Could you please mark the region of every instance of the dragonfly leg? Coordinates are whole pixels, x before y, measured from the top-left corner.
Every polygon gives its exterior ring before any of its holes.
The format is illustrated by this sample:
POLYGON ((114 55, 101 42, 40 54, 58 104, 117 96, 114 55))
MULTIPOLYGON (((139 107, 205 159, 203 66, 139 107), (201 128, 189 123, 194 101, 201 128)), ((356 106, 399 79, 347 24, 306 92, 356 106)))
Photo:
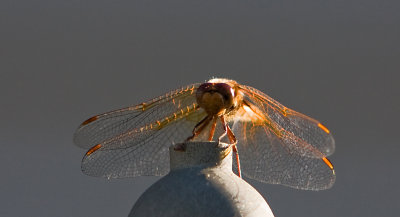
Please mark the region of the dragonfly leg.
POLYGON ((218 141, 219 144, 220 142, 221 141, 223 137, 227 135, 227 129, 228 127, 226 122, 223 116, 220 116, 220 119, 222 123, 223 129, 224 127, 224 132, 223 134, 219 136, 218 141))
POLYGON ((238 172, 237 170, 238 174, 238 175, 241 179, 241 171, 240 162, 239 155, 236 144, 235 144, 232 146, 233 150, 234 154, 235 153, 236 161, 238 172))
POLYGON ((232 149, 235 154, 237 167, 238 169, 238 175, 241 179, 241 172, 240 161, 238 152, 236 144, 237 144, 237 140, 235 136, 229 126, 226 122, 223 116, 220 117, 220 118, 224 128, 224 132, 219 138, 219 140, 226 135, 228 135, 229 140, 232 146, 232 149))
MULTIPOLYGON (((197 123, 192 132, 192 136, 188 137, 185 141, 185 142, 190 141, 199 135, 209 123, 212 119, 212 116, 210 119, 210 116, 207 116, 203 119, 198 123, 197 123)), ((186 147, 186 144, 184 143, 180 144, 175 145, 174 150, 179 151, 185 151, 186 147)), ((215 126, 214 129, 215 131, 215 126)))
POLYGON ((217 120, 215 116, 212 118, 212 125, 209 133, 209 137, 208 140, 211 141, 213 140, 213 137, 214 135, 217 122, 217 120))
POLYGON ((234 135, 229 126, 226 122, 223 116, 220 116, 220 119, 222 123, 222 125, 224 129, 224 133, 221 135, 220 136, 218 142, 220 142, 220 141, 223 137, 227 135, 230 142, 230 145, 235 145, 237 142, 235 135, 234 135))
POLYGON ((208 115, 197 124, 196 125, 193 130, 192 132, 192 136, 188 137, 186 140, 186 141, 190 141, 197 137, 204 129, 209 123, 213 118, 213 117, 208 115))
POLYGON ((231 143, 231 144, 236 145, 237 141, 236 137, 228 125, 227 126, 227 134, 229 139, 231 143))

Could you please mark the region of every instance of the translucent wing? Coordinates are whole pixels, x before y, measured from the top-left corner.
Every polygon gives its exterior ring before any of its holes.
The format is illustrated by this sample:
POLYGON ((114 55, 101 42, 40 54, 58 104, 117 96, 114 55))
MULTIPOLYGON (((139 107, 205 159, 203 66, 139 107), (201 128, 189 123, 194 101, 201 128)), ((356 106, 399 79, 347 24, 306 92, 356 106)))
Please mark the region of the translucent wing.
POLYGON ((274 184, 280 184, 299 189, 310 190, 320 190, 330 188, 333 184, 335 180, 335 173, 326 164, 322 159, 306 157, 298 154, 298 152, 279 138, 264 125, 258 125, 254 126, 250 123, 240 121, 235 123, 234 132, 238 139, 238 151, 240 158, 242 173, 247 177, 263 182, 274 184))
MULTIPOLYGON (((308 157, 315 157, 320 159, 321 155, 315 153, 311 147, 315 148, 318 152, 323 154, 323 156, 329 156, 335 151, 335 143, 333 137, 328 129, 316 120, 300 113, 287 108, 267 95, 256 89, 251 87, 242 85, 241 88, 246 100, 256 107, 256 108, 266 120, 268 122, 276 126, 276 130, 281 129, 291 133, 294 136, 303 141, 307 144, 311 145, 310 148, 306 148, 307 152, 303 151, 304 147, 300 146, 300 150, 303 150, 301 155, 308 155, 308 157)), ((291 138, 295 139, 294 137, 290 137, 291 138)))
POLYGON ((328 129, 315 120, 285 107, 262 92, 247 86, 239 86, 244 96, 244 106, 239 110, 233 130, 238 140, 238 146, 242 169, 243 173, 249 177, 263 182, 287 185, 295 188, 316 190, 325 189, 331 187, 335 180, 335 176, 332 165, 326 157, 334 152, 334 140, 328 129))
POLYGON ((129 177, 143 175, 163 175, 169 171, 169 160, 168 147, 175 142, 182 142, 191 135, 192 130, 199 121, 206 116, 203 110, 198 107, 194 95, 198 85, 196 84, 184 88, 173 91, 166 95, 139 105, 95 116, 82 123, 74 135, 74 142, 79 146, 87 148, 93 146, 86 154, 82 163, 82 171, 87 174, 92 176, 115 177, 129 177))
POLYGON ((188 112, 185 116, 162 128, 155 128, 142 131, 133 131, 106 142, 102 143, 100 148, 85 156, 82 163, 82 170, 86 175, 111 178, 117 178, 153 175, 166 175, 169 171, 169 154, 168 150, 169 146, 175 142, 182 142, 191 135, 192 130, 198 121, 188 121, 187 118, 200 117, 204 113, 199 109, 192 112, 188 112))
POLYGON ((89 148, 104 141, 135 129, 148 125, 157 121, 182 109, 186 109, 185 107, 195 103, 195 97, 194 99, 195 89, 200 85, 194 84, 183 88, 172 91, 167 94, 136 106, 129 107, 94 116, 86 120, 79 126, 74 135, 74 144, 83 148, 89 148))

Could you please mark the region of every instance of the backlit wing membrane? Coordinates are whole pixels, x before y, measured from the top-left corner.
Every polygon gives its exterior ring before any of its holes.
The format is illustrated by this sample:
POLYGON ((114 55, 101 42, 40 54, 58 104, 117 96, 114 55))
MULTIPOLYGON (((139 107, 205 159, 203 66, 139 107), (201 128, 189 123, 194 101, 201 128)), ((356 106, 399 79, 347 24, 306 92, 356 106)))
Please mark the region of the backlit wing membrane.
POLYGON ((253 125, 249 122, 237 121, 234 125, 233 131, 237 137, 241 138, 237 144, 240 157, 240 163, 242 172, 245 176, 262 182, 274 184, 280 184, 303 190, 320 190, 330 188, 335 181, 335 174, 326 164, 322 159, 306 157, 298 154, 298 150, 278 137, 265 125, 253 125))
POLYGON ((256 89, 248 86, 241 85, 241 87, 245 96, 245 99, 260 109, 264 117, 266 117, 268 122, 272 123, 277 130, 283 129, 293 135, 288 137, 298 141, 302 140, 303 142, 308 144, 315 148, 321 155, 316 152, 312 151, 308 148, 303 146, 298 146, 304 153, 300 154, 310 157, 315 157, 319 158, 322 156, 329 156, 335 151, 335 143, 333 137, 327 128, 317 121, 305 115, 287 108, 267 95, 256 89))
POLYGON ((189 106, 196 102, 194 95, 199 84, 194 84, 171 92, 167 94, 136 106, 129 107, 94 116, 83 122, 76 131, 74 135, 74 143, 83 148, 89 148, 106 140, 136 129, 147 126, 175 113, 181 113, 180 109, 187 109, 186 106, 189 106))
POLYGON ((194 84, 185 88, 179 89, 145 103, 130 107, 95 116, 82 123, 75 133, 74 137, 74 141, 78 146, 86 148, 92 147, 85 156, 82 163, 82 169, 84 173, 93 176, 116 177, 128 177, 142 175, 163 175, 169 170, 169 163, 168 146, 174 143, 183 142, 188 137, 192 135, 192 131, 194 127, 200 120, 206 116, 204 112, 196 103, 195 95, 198 84, 194 84))
POLYGON ((241 160, 242 172, 249 177, 264 182, 277 184, 281 184, 301 189, 319 190, 328 188, 332 186, 335 180, 335 174, 332 165, 326 157, 334 152, 334 140, 328 129, 317 121, 302 114, 287 108, 260 91, 250 87, 241 85, 240 87, 244 97, 244 104, 237 117, 233 129, 234 133, 238 139, 238 147, 241 160))
POLYGON ((332 164, 326 157, 332 154, 335 148, 335 142, 329 130, 319 122, 307 116, 287 108, 267 95, 256 89, 248 86, 238 84, 234 81, 225 79, 210 79, 211 83, 195 84, 179 89, 144 103, 138 105, 94 116, 83 122, 76 131, 74 135, 74 144, 84 148, 89 148, 82 161, 82 170, 86 175, 114 178, 131 177, 145 175, 164 175, 169 172, 169 145, 176 143, 181 143, 187 141, 208 141, 213 139, 222 138, 221 142, 227 142, 233 144, 237 141, 237 146, 240 157, 240 164, 244 175, 262 182, 284 185, 300 189, 319 190, 330 188, 336 179, 332 164), (225 120, 233 126, 233 132, 236 139, 232 136, 220 137, 228 132, 225 120), (199 96, 196 101, 196 90, 199 96))
POLYGON ((190 113, 185 117, 175 120, 173 124, 166 125, 162 128, 155 128, 142 131, 133 131, 122 135, 117 138, 102 143, 102 147, 90 154, 85 156, 82 163, 82 171, 86 174, 92 176, 112 178, 118 178, 153 175, 160 176, 169 173, 169 146, 175 142, 183 142, 187 137, 191 135, 192 130, 198 121, 189 121, 186 119, 196 116, 196 118, 202 116, 202 112, 198 109, 192 113, 190 113))

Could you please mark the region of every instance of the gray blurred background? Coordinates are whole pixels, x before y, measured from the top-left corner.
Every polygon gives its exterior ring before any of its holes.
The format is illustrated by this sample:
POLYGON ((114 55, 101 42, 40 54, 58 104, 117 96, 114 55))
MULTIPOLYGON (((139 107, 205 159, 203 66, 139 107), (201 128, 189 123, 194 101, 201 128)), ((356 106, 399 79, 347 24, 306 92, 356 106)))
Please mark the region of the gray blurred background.
POLYGON ((0 7, 0 205, 0 216, 127 216, 136 199, 159 177, 141 177, 132 179, 110 180, 85 176, 80 172, 80 162, 85 151, 73 145, 72 136, 77 126, 85 119, 95 114, 139 103, 190 83, 202 82, 212 77, 227 77, 259 89, 289 107, 319 120, 333 132, 337 145, 336 153, 330 158, 336 168, 337 180, 332 189, 318 192, 296 190, 282 186, 250 181, 267 200, 276 216, 399 216, 399 147, 400 75, 400 2, 396 0, 270 0, 230 1, 154 0, 67 0, 0 0, 0 7))

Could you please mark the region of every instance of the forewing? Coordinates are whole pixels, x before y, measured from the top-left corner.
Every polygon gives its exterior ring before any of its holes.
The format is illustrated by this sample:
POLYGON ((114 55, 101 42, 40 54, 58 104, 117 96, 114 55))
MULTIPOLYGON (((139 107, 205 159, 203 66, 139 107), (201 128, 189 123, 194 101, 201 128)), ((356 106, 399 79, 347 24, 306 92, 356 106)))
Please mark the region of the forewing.
POLYGON ((238 140, 238 148, 243 174, 251 178, 264 182, 276 184, 281 184, 300 189, 319 190, 328 188, 332 186, 335 180, 335 174, 332 165, 326 156, 332 154, 334 150, 334 140, 328 129, 317 121, 304 115, 287 108, 267 95, 251 87, 245 86, 240 86, 240 91, 243 95, 243 104, 237 113, 233 130, 238 140))
POLYGON ((206 116, 205 112, 197 106, 196 101, 195 94, 198 84, 194 84, 171 92, 167 94, 136 106, 118 110, 95 116, 82 123, 74 135, 74 141, 78 146, 86 148, 91 147, 82 160, 82 170, 86 175, 114 178, 130 177, 144 175, 165 175, 169 170, 169 160, 168 147, 175 143, 184 142, 186 138, 192 135, 192 130, 197 123, 206 116))
POLYGON ((284 130, 281 132, 289 132, 283 139, 288 139, 284 144, 294 146, 300 155, 304 155, 308 157, 312 157, 319 158, 331 155, 335 149, 335 143, 333 137, 328 129, 316 120, 315 120, 300 113, 287 108, 267 95, 256 89, 248 86, 240 86, 246 100, 257 109, 258 109, 267 122, 271 123, 272 130, 284 130), (305 141, 303 142, 297 142, 299 141, 305 141))
POLYGON ((190 106, 197 101, 194 96, 197 88, 200 84, 194 84, 183 88, 172 91, 167 94, 136 106, 129 107, 94 116, 85 121, 79 126, 74 135, 74 143, 79 146, 84 148, 88 148, 131 131, 137 130, 143 127, 149 126, 154 123, 172 115, 187 109, 187 106, 190 106))

